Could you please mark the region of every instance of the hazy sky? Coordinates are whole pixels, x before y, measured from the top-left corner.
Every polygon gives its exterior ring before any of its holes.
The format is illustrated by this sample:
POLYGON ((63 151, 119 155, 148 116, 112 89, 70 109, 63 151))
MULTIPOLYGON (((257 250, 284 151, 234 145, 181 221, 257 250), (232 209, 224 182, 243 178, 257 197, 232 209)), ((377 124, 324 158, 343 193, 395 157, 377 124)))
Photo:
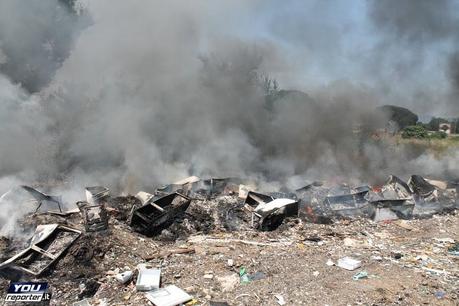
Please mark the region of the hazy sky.
POLYGON ((383 4, 373 1, 360 0, 346 1, 342 0, 308 1, 295 0, 281 1, 259 1, 250 8, 250 12, 242 13, 234 29, 234 33, 249 40, 265 40, 271 42, 287 61, 288 69, 278 71, 276 76, 283 87, 299 88, 307 91, 338 81, 346 80, 356 84, 363 84, 385 97, 387 102, 409 106, 421 114, 436 113, 453 115, 450 108, 443 106, 456 103, 453 111, 458 111, 457 102, 448 101, 451 84, 448 67, 450 56, 458 50, 459 2, 451 1, 387 1, 383 4))

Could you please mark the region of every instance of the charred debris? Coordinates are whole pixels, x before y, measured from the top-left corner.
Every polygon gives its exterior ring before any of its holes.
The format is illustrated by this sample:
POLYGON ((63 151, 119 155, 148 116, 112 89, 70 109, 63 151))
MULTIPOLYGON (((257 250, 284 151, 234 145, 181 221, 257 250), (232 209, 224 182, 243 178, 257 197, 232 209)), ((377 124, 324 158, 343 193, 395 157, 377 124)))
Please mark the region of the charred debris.
POLYGON ((108 189, 102 186, 86 187, 86 200, 77 202, 75 209, 63 211, 63 207, 67 207, 60 196, 50 196, 29 186, 20 186, 33 197, 36 203, 35 214, 24 217, 27 219, 38 214, 59 216, 61 224, 36 224, 36 229, 27 247, 0 264, 0 274, 10 279, 25 273, 36 277, 49 272, 55 264, 78 239, 85 239, 95 234, 110 235, 110 218, 114 218, 124 223, 126 228, 148 237, 163 236, 168 233, 173 237, 191 231, 206 233, 219 221, 227 231, 248 230, 271 231, 276 229, 288 219, 300 219, 305 222, 329 224, 339 219, 369 218, 375 221, 382 221, 400 219, 425 218, 436 214, 449 212, 458 208, 458 182, 432 180, 414 174, 406 183, 396 176, 390 176, 384 185, 378 187, 365 185, 361 186, 336 185, 325 182, 314 182, 306 184, 298 189, 285 192, 266 192, 257 190, 256 186, 235 178, 220 178, 202 179, 195 176, 158 188, 152 193, 141 191, 134 196, 124 196, 112 197, 108 189), (57 208, 39 212, 43 202, 49 202, 57 208), (73 227, 66 223, 67 218, 79 218, 78 226, 73 227), (209 218, 211 214, 217 218, 209 218))

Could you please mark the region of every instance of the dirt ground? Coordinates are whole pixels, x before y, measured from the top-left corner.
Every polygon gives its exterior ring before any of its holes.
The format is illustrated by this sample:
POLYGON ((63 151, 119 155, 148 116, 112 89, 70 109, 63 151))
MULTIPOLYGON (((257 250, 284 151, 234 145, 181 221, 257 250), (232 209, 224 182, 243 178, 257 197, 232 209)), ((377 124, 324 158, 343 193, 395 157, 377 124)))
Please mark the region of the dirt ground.
MULTIPOLYGON (((135 232, 127 225, 123 217, 111 217, 108 232, 84 233, 69 249, 52 270, 38 279, 25 275, 21 279, 27 281, 48 281, 52 295, 50 305, 71 305, 75 302, 87 298, 90 305, 152 305, 146 298, 144 292, 137 292, 135 288, 136 273, 133 280, 126 284, 121 284, 113 277, 116 273, 128 270, 135 271, 138 264, 146 263, 152 267, 161 269, 161 287, 172 283, 185 291, 194 298, 188 305, 220 305, 212 302, 226 302, 230 305, 279 305, 277 297, 281 296, 288 305, 459 305, 459 257, 447 252, 454 242, 459 241, 459 215, 455 213, 419 220, 408 220, 376 223, 366 219, 337 221, 333 224, 310 224, 297 219, 290 219, 273 232, 261 232, 242 226, 237 230, 220 224, 212 210, 202 212, 199 218, 186 217, 157 237, 149 238, 135 232), (335 265, 345 255, 361 260, 362 267, 350 272, 335 265), (242 267, 255 279, 242 284, 239 273, 242 267), (361 271, 367 271, 368 278, 354 280, 352 276, 361 271)), ((83 230, 81 217, 77 214, 67 218, 45 215, 35 216, 30 224, 63 223, 83 230)), ((2 239, 0 245, 3 260, 16 253, 24 246, 25 242, 2 239)), ((9 280, 2 278, 0 284, 3 289, 0 298, 4 301, 9 280)))

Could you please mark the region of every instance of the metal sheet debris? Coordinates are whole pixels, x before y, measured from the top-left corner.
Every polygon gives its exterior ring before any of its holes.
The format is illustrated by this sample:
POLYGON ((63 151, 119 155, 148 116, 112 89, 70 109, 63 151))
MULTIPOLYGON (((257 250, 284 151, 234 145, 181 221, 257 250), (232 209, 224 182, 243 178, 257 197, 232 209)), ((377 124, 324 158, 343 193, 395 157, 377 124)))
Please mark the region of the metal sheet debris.
POLYGON ((45 194, 32 187, 24 185, 20 186, 32 195, 38 203, 38 205, 35 211, 36 212, 39 210, 43 203, 48 202, 55 203, 58 207, 60 212, 62 212, 62 207, 63 205, 61 196, 54 196, 45 194))
POLYGON ((282 196, 285 194, 279 193, 270 195, 249 191, 244 202, 252 213, 252 227, 262 230, 272 230, 278 227, 286 217, 298 217, 299 202, 298 200, 286 198, 278 198, 277 195, 282 196))
POLYGON ((189 197, 177 193, 173 193, 156 199, 153 198, 147 201, 146 204, 138 208, 133 207, 129 221, 130 226, 134 228, 137 231, 147 235, 151 235, 158 234, 163 229, 172 223, 177 216, 185 212, 191 201, 189 197))
POLYGON ((147 299, 155 305, 158 306, 175 306, 186 302, 192 299, 191 296, 181 289, 174 285, 169 285, 164 288, 146 293, 147 299))
POLYGON ((137 193, 135 197, 140 200, 141 204, 144 205, 146 204, 155 197, 154 195, 146 192, 141 191, 137 193))
POLYGON ((62 225, 50 224, 48 225, 42 225, 38 226, 36 232, 32 238, 32 243, 29 248, 26 249, 11 258, 0 264, 0 269, 9 268, 17 269, 36 276, 40 275, 53 265, 75 241, 80 236, 81 232, 75 229, 62 225))
POLYGON ((256 187, 252 185, 246 185, 240 184, 239 186, 238 193, 238 197, 241 199, 246 199, 250 191, 255 191, 256 189, 256 187))
POLYGON ((157 196, 161 196, 166 195, 173 192, 177 192, 188 196, 192 193, 199 189, 199 185, 201 184, 201 180, 199 177, 195 176, 191 176, 175 182, 174 183, 162 186, 156 189, 155 194, 157 196))
POLYGON ((97 204, 92 205, 87 202, 81 201, 76 203, 83 218, 84 223, 86 232, 92 232, 106 230, 108 227, 108 215, 104 203, 99 201, 95 202, 97 204))
POLYGON ((109 189, 105 187, 101 186, 94 186, 92 187, 87 187, 86 186, 85 191, 87 202, 91 205, 97 205, 102 203, 107 200, 110 194, 109 189))
POLYGON ((295 200, 289 199, 282 198, 278 199, 275 199, 267 203, 260 203, 255 209, 252 216, 252 226, 259 229, 264 230, 271 230, 277 228, 283 221, 287 217, 296 217, 298 213, 299 202, 295 200))

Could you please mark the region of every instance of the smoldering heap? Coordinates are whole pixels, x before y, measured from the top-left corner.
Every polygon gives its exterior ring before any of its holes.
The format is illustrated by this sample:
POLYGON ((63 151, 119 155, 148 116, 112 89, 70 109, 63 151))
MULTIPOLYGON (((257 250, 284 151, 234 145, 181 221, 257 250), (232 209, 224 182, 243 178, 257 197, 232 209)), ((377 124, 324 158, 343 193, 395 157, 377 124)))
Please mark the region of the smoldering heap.
MULTIPOLYGON (((384 185, 379 187, 361 186, 350 186, 346 184, 332 184, 325 182, 313 182, 292 190, 263 191, 257 190, 253 183, 248 185, 241 184, 242 180, 234 178, 212 178, 203 180, 195 176, 159 188, 152 194, 141 191, 136 196, 110 198, 108 189, 104 187, 86 187, 86 201, 78 201, 75 205, 77 209, 62 211, 62 197, 50 196, 28 186, 22 186, 35 200, 38 205, 34 214, 40 211, 41 206, 46 205, 45 214, 67 217, 80 211, 85 232, 95 232, 108 229, 109 215, 120 221, 124 221, 135 231, 148 236, 173 235, 173 239, 179 238, 180 234, 188 234, 201 231, 208 232, 220 227, 230 231, 244 229, 273 230, 280 226, 286 218, 300 218, 307 222, 320 223, 329 223, 341 219, 371 218, 376 221, 432 217, 432 215, 451 212, 459 207, 459 203, 457 195, 459 183, 426 179, 417 175, 412 175, 407 184, 396 176, 391 176, 384 185)), ((4 194, 1 201, 5 201, 12 195, 4 194)), ((44 239, 41 234, 35 235, 40 242, 44 239)))
MULTIPOLYGON (((214 178, 204 179, 194 176, 156 188, 152 194, 141 191, 134 196, 111 196, 108 188, 97 186, 85 188, 86 198, 73 204, 73 209, 63 211, 64 207, 71 207, 62 196, 49 195, 29 186, 23 186, 2 196, 1 201, 18 200, 13 195, 24 191, 33 201, 19 204, 31 208, 36 205, 34 212, 23 217, 17 226, 25 233, 35 232, 29 242, 21 242, 26 247, 19 252, 19 244, 6 243, 2 248, 4 262, 0 264, 0 273, 3 278, 17 281, 31 278, 52 279, 55 268, 63 265, 67 271, 92 275, 98 271, 93 265, 106 257, 107 247, 121 236, 130 233, 154 241, 174 241, 187 240, 196 243, 207 236, 225 233, 236 233, 244 236, 251 232, 276 231, 280 228, 288 229, 298 223, 321 223, 330 224, 344 220, 360 220, 367 218, 377 222, 428 218, 434 215, 453 213, 459 207, 458 192, 459 182, 433 180, 414 175, 406 182, 393 175, 381 186, 356 186, 327 182, 306 182, 294 189, 266 190, 252 182, 238 178, 214 178)), ((142 266, 138 272, 136 290, 154 292, 159 288, 143 279, 142 273, 151 273, 142 266)), ((101 283, 87 279, 84 286, 92 286, 80 292, 77 299, 91 298, 98 290, 101 283)), ((131 270, 117 275, 124 282, 130 282, 133 276, 131 270)), ((194 252, 193 248, 171 249, 163 252, 182 253, 194 252)), ((144 260, 152 260, 157 255, 144 255, 144 260)), ((186 302, 192 298, 182 292, 186 302)), ((12 241, 20 241, 17 236, 12 241)), ((146 298, 156 301, 152 296, 146 298)), ((264 242, 249 242, 255 244, 264 242)))

